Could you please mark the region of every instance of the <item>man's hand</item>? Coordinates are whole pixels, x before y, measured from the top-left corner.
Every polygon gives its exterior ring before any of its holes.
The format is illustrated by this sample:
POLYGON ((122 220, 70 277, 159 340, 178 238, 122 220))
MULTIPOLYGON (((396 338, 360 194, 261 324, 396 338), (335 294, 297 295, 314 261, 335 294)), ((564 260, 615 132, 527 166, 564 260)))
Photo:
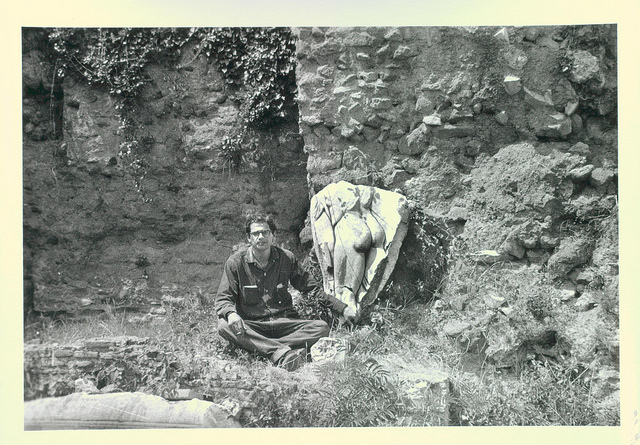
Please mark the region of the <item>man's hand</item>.
POLYGON ((231 329, 235 334, 239 336, 244 335, 246 328, 244 324, 243 320, 237 313, 233 312, 227 316, 227 321, 231 329))
POLYGON ((352 324, 356 321, 357 317, 357 313, 355 309, 354 308, 350 306, 346 306, 344 310, 342 315, 346 323, 351 325, 352 324))

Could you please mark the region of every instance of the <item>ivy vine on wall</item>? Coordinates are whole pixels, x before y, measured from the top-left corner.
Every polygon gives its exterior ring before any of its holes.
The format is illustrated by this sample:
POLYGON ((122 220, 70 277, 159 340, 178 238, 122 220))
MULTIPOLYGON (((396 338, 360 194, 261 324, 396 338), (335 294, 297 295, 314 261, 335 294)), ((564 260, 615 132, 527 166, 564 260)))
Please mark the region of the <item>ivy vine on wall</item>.
POLYGON ((184 58, 187 43, 196 50, 194 58, 206 56, 217 64, 240 110, 240 119, 237 132, 227 137, 222 148, 227 159, 238 166, 247 152, 258 150, 260 145, 255 143, 255 132, 269 129, 296 117, 293 104, 296 90, 295 77, 295 40, 289 28, 53 28, 47 33, 56 58, 57 76, 60 80, 68 75, 78 75, 90 84, 106 86, 119 103, 117 107, 120 116, 122 133, 125 140, 121 154, 130 156, 140 145, 135 122, 136 108, 135 99, 149 80, 143 69, 151 62, 161 62, 176 68, 182 68, 179 64, 184 58))
POLYGON ((189 39, 189 30, 181 28, 176 29, 156 28, 54 28, 49 33, 49 39, 60 58, 57 75, 62 78, 71 73, 78 73, 91 84, 107 86, 113 96, 130 97, 137 95, 146 81, 143 69, 150 61, 161 58, 174 63, 180 55, 180 49, 189 39))

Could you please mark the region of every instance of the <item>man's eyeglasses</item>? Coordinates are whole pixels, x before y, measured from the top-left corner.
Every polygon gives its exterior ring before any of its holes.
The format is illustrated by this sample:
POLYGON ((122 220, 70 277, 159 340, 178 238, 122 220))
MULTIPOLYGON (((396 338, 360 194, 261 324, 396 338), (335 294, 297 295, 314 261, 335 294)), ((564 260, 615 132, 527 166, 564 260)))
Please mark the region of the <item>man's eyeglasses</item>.
POLYGON ((250 233, 250 235, 256 238, 258 238, 261 234, 264 238, 272 233, 271 230, 258 230, 250 233))

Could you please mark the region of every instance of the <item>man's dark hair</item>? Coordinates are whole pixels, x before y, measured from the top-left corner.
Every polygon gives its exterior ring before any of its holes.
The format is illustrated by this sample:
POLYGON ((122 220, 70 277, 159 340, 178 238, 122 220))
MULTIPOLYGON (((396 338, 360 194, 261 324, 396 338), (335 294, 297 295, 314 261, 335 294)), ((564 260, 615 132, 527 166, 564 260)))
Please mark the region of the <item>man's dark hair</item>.
POLYGON ((250 234, 250 227, 252 223, 267 223, 271 231, 274 233, 276 232, 276 227, 275 223, 270 215, 265 214, 256 212, 257 213, 251 213, 246 216, 246 220, 245 229, 247 234, 250 234))

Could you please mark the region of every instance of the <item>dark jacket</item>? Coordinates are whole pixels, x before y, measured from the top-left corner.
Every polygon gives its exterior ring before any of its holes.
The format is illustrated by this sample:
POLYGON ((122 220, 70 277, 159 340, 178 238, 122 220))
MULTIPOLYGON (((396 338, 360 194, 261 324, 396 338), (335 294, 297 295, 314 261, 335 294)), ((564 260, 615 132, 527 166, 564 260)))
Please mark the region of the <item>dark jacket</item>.
POLYGON ((346 305, 333 296, 324 293, 321 286, 305 271, 301 267, 298 261, 291 251, 277 247, 271 246, 270 258, 265 270, 261 269, 253 257, 250 249, 235 253, 227 260, 215 301, 215 308, 218 316, 226 320, 229 313, 236 312, 244 319, 253 320, 259 320, 277 316, 288 317, 297 317, 288 288, 289 283, 300 292, 320 293, 335 312, 341 314, 346 305))

